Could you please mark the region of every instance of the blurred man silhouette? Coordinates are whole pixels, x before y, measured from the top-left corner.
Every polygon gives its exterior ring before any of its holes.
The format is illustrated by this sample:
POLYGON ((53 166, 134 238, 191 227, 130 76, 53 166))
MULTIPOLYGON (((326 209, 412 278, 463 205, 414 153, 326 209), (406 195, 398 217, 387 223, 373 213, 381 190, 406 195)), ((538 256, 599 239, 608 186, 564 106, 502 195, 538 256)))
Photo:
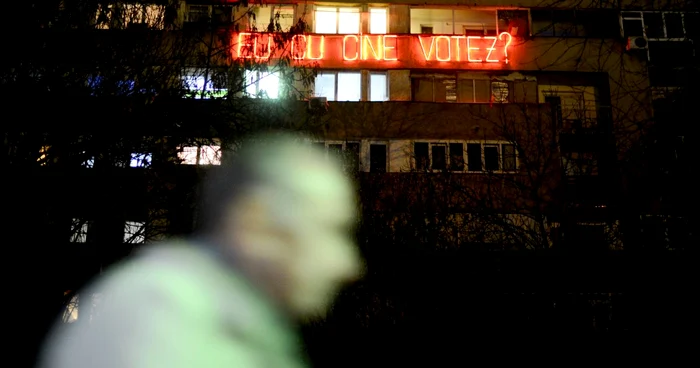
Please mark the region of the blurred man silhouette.
POLYGON ((234 159, 218 168, 204 184, 204 225, 196 238, 148 246, 128 260, 105 273, 80 294, 89 295, 98 291, 102 296, 99 312, 90 322, 67 324, 59 323, 47 339, 39 364, 40 368, 126 367, 301 367, 306 363, 293 322, 325 312, 343 283, 360 277, 361 259, 349 236, 355 213, 355 199, 351 185, 345 178, 338 163, 328 159, 316 148, 301 143, 298 137, 279 134, 266 134, 247 141, 237 152, 234 159))

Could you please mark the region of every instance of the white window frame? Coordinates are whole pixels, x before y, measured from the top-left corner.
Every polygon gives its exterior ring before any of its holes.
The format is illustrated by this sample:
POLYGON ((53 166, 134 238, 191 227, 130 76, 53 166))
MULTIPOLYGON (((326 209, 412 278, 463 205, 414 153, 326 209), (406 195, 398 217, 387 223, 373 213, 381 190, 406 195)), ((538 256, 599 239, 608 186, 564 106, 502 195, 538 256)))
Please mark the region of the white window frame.
POLYGON ((643 37, 648 39, 650 41, 684 41, 687 36, 687 32, 685 24, 685 14, 688 12, 672 11, 628 11, 626 10, 621 12, 620 17, 620 24, 621 36, 624 36, 625 32, 624 27, 624 20, 637 20, 641 22, 643 37), (644 13, 653 13, 657 14, 661 12, 663 25, 664 37, 660 38, 649 38, 647 35, 646 26, 644 22, 644 13), (683 28, 684 37, 678 38, 671 38, 667 37, 668 33, 666 25, 666 15, 671 13, 676 14, 680 14, 681 18, 681 25, 683 28))
POLYGON ((357 28, 359 32, 353 34, 360 34, 362 30, 361 7, 343 6, 338 7, 332 6, 316 6, 314 9, 314 33, 325 34, 339 34, 340 22, 340 17, 341 9, 353 10, 348 13, 358 13, 358 21, 357 28), (332 13, 326 10, 335 9, 335 32, 332 33, 328 32, 318 32, 317 25, 317 12, 323 12, 332 13), (323 8, 324 10, 318 10, 323 8))
POLYGON ((518 173, 520 166, 520 162, 516 144, 513 142, 498 140, 486 140, 484 141, 465 141, 464 143, 465 157, 464 155, 465 168, 464 172, 472 174, 485 173, 492 173, 507 174, 518 173), (469 167, 469 160, 468 145, 472 144, 480 144, 481 160, 481 171, 472 171, 469 167), (485 151, 485 146, 494 146, 494 145, 498 147, 498 151, 499 159, 498 158, 499 169, 490 171, 486 170, 485 151), (505 163, 503 146, 508 145, 512 145, 514 150, 515 168, 512 170, 504 170, 505 163))
POLYGON ((418 170, 418 164, 415 149, 415 143, 421 143, 428 144, 428 167, 420 171, 423 172, 432 172, 437 169, 433 169, 433 146, 445 146, 446 160, 446 169, 444 170, 454 173, 459 173, 466 172, 467 168, 466 153, 466 145, 465 141, 453 140, 446 141, 434 140, 416 140, 411 142, 411 149, 413 153, 412 160, 413 169, 418 170), (462 153, 461 151, 463 170, 451 170, 451 159, 452 157, 450 149, 450 144, 462 144, 462 153))
MULTIPOLYGON (((362 76, 362 72, 358 70, 325 70, 319 72, 318 75, 334 75, 335 80, 334 85, 334 91, 333 98, 328 98, 328 101, 351 102, 355 102, 362 101, 362 93, 363 89, 362 76), (340 101, 338 100, 339 80, 338 74, 356 74, 360 76, 359 81, 360 85, 359 86, 360 91, 360 95, 358 100, 348 100, 340 101)), ((316 93, 315 83, 314 86, 314 96, 321 97, 316 93)))

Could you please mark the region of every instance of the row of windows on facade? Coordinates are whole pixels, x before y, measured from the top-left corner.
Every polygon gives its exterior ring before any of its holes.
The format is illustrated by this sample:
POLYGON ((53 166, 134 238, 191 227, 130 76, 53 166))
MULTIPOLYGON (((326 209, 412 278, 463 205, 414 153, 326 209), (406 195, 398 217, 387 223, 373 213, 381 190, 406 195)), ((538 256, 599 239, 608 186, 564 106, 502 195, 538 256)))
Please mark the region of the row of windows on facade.
MULTIPOLYGON (((183 146, 178 149, 177 158, 180 163, 186 165, 220 165, 221 161, 222 151, 220 145, 199 145, 195 146, 183 146)), ((128 158, 113 163, 118 167, 125 167, 140 168, 149 167, 152 162, 152 153, 135 152, 130 154, 128 158)), ((52 161, 51 146, 42 146, 39 151, 39 155, 36 161, 42 166, 47 166, 52 161)), ((83 161, 81 165, 87 168, 93 168, 95 164, 95 158, 91 157, 83 161)))
MULTIPOLYGON (((502 31, 508 31, 514 35, 526 33, 528 14, 526 10, 515 11, 511 10, 501 11, 490 9, 472 9, 461 8, 453 9, 422 7, 410 7, 410 33, 417 34, 421 33, 483 35, 495 35, 502 31)), ((244 23, 246 31, 288 31, 304 14, 302 9, 292 5, 255 6, 247 9, 247 13, 237 13, 232 6, 189 4, 183 20, 185 24, 214 22, 220 24, 244 23)), ((389 32, 389 12, 387 7, 370 7, 365 10, 357 6, 314 6, 312 32, 320 34, 385 34, 389 32), (367 27, 363 29, 362 20, 366 15, 367 27)), ((122 25, 137 28, 141 27, 163 29, 166 24, 166 7, 157 5, 126 4, 119 7, 108 6, 99 8, 95 17, 96 27, 102 29, 118 28, 122 25)))
MULTIPOLYGON (((146 238, 146 222, 140 221, 127 221, 124 223, 123 234, 123 242, 131 244, 141 244, 145 242, 146 238)), ((79 218, 72 218, 70 241, 76 243, 86 243, 88 240, 88 235, 92 227, 92 223, 91 221, 79 218)))
MULTIPOLYGON (((490 171, 497 172, 514 172, 517 168, 517 155, 513 144, 504 142, 482 143, 449 142, 447 143, 415 142, 413 146, 413 168, 419 171, 457 171, 480 172, 490 171)), ((367 154, 361 154, 361 142, 336 142, 316 142, 328 152, 338 153, 348 160, 349 167, 356 171, 360 170, 379 173, 388 172, 388 164, 392 158, 388 143, 369 142, 367 154), (364 170, 361 162, 369 162, 364 170)), ((185 147, 177 154, 182 163, 193 165, 221 165, 221 151, 220 146, 202 145, 200 146, 185 147)), ((135 168, 143 168, 151 166, 152 154, 147 153, 132 153, 127 166, 135 168)), ((42 165, 46 165, 50 158, 50 147, 46 146, 41 149, 37 161, 42 165)), ((83 166, 91 169, 94 165, 94 159, 84 161, 83 166)), ((398 152, 393 155, 406 154, 398 152)))
MULTIPOLYGON (((698 35, 699 12, 625 11, 619 13, 613 9, 571 9, 535 8, 527 10, 504 10, 482 9, 410 7, 410 33, 493 35, 503 31, 522 37, 530 34, 542 37, 596 37, 609 38, 639 36, 644 36, 653 39, 696 39, 698 35)), ((389 31, 389 13, 387 7, 370 7, 365 11, 359 7, 338 7, 316 6, 313 12, 313 32, 323 34, 357 34, 361 33, 384 34, 389 31), (362 29, 362 13, 368 15, 368 29, 362 29)), ((154 28, 163 28, 166 11, 165 7, 157 5, 123 4, 118 13, 114 13, 112 6, 99 9, 95 18, 97 27, 107 29, 113 26, 113 18, 120 18, 121 23, 134 26, 144 25, 154 28), (116 17, 111 14, 120 14, 116 17)), ((288 31, 303 14, 295 13, 296 6, 292 5, 252 6, 243 17, 247 20, 246 31, 267 31, 270 24, 280 25, 271 30, 288 31)), ((195 23, 213 20, 218 23, 232 23, 238 20, 232 6, 188 4, 185 23, 195 23)))

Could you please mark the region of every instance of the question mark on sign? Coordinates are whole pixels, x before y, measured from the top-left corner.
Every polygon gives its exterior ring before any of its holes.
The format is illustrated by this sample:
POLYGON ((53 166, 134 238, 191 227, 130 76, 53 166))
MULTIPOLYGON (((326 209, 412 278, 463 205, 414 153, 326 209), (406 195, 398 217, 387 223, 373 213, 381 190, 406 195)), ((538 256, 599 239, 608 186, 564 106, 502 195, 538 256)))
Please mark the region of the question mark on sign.
POLYGON ((508 48, 511 42, 513 37, 507 32, 503 32, 499 34, 498 38, 499 40, 503 40, 503 36, 507 34, 507 41, 505 41, 504 50, 505 59, 505 63, 508 64, 509 63, 508 56, 508 48))

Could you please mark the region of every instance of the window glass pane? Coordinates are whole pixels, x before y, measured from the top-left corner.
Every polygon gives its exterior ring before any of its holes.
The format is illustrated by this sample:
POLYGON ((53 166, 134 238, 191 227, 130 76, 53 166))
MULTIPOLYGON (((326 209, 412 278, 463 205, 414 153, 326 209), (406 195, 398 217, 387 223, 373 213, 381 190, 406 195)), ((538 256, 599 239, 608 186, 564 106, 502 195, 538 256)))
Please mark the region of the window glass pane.
POLYGON ((498 146, 488 145, 484 145, 484 157, 485 169, 488 171, 495 171, 499 170, 500 165, 499 164, 499 151, 498 146))
POLYGON ((453 17, 453 11, 450 9, 431 9, 415 8, 410 10, 410 30, 412 34, 421 33, 423 29, 431 28, 431 33, 444 34, 452 34, 454 30, 453 17))
POLYGON ((359 8, 340 8, 338 15, 338 34, 360 34, 360 17, 359 8))
POLYGON ((449 147, 450 161, 450 169, 454 171, 464 171, 464 158, 463 143, 450 143, 449 147))
POLYGON ((382 173, 386 172, 387 157, 386 154, 387 148, 385 144, 370 144, 370 172, 377 173, 382 173))
POLYGON ((648 38, 664 38, 665 36, 663 26, 663 21, 661 13, 643 13, 644 24, 646 28, 646 34, 648 38))
POLYGON ((338 86, 337 101, 360 101, 361 97, 361 73, 338 73, 338 86))
POLYGON ((188 147, 182 147, 182 150, 178 154, 178 158, 181 162, 183 164, 193 165, 197 164, 197 157, 198 147, 194 146, 188 147))
POLYGON ((201 146, 200 150, 199 165, 221 165, 221 150, 220 146, 211 145, 201 146))
POLYGON ((683 38, 684 34, 682 18, 680 13, 664 13, 664 17, 666 30, 668 38, 683 38))
POLYGON ((130 163, 130 167, 146 167, 150 165, 151 161, 151 154, 133 153, 131 155, 130 163))
POLYGON ((335 73, 319 73, 315 79, 315 96, 320 97, 326 97, 330 102, 335 100, 335 73))
POLYGON ((503 144, 503 171, 514 171, 516 168, 516 162, 515 149, 514 145, 510 144, 503 144))
POLYGON ((375 34, 387 34, 387 15, 386 8, 370 8, 370 33, 375 34))
POLYGON ((386 74, 370 74, 370 101, 388 101, 387 90, 387 78, 386 74))
POLYGON ((261 73, 260 81, 259 79, 258 84, 258 92, 264 96, 266 96, 269 98, 278 98, 279 94, 279 76, 275 73, 261 73))
POLYGON ((446 170, 446 145, 432 145, 432 170, 446 170))
POLYGON ((416 169, 420 171, 421 170, 425 170, 428 168, 429 158, 428 143, 415 142, 414 145, 414 152, 416 163, 416 169))
POLYGON ((318 7, 315 12, 315 20, 314 24, 315 28, 315 33, 336 33, 337 30, 336 25, 337 16, 337 12, 336 8, 328 8, 318 7))
POLYGON ((467 144, 467 148, 468 170, 471 171, 482 171, 481 144, 467 144))

